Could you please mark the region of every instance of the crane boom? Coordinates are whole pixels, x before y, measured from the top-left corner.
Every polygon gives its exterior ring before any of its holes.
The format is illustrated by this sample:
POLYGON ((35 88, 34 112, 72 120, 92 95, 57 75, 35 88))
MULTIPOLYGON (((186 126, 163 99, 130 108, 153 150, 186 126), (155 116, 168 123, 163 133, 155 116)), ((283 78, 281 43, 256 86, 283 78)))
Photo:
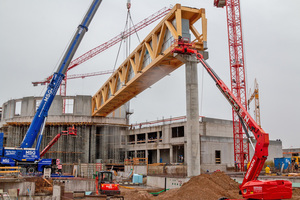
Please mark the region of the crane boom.
POLYGON ((194 45, 186 41, 181 38, 179 38, 172 52, 174 53, 195 55, 197 59, 203 66, 211 77, 215 82, 218 88, 231 105, 233 109, 238 116, 241 123, 245 125, 254 135, 256 140, 256 145, 254 155, 251 161, 248 169, 241 185, 240 184, 240 189, 244 198, 251 199, 284 199, 291 198, 292 194, 292 186, 291 182, 283 180, 267 181, 261 181, 257 180, 263 166, 268 156, 269 136, 255 121, 247 111, 243 105, 233 93, 220 78, 212 68, 207 64, 202 55, 197 50, 192 48, 194 45))
POLYGON ((60 85, 65 76, 65 74, 72 59, 84 35, 88 31, 88 27, 100 4, 103 0, 94 0, 80 25, 79 25, 75 34, 66 52, 63 57, 57 70, 53 75, 53 78, 48 86, 44 96, 29 128, 20 146, 22 148, 31 148, 39 132, 40 134, 37 142, 36 149, 38 150, 40 146, 42 137, 43 128, 45 125, 46 119, 48 115, 48 112, 55 96, 60 85))
POLYGON ((255 117, 256 121, 261 128, 260 112, 259 97, 259 87, 256 79, 255 78, 254 85, 254 91, 252 94, 250 89, 250 95, 251 95, 249 99, 248 100, 248 107, 250 107, 251 100, 252 101, 255 97, 255 111, 254 109, 255 117))

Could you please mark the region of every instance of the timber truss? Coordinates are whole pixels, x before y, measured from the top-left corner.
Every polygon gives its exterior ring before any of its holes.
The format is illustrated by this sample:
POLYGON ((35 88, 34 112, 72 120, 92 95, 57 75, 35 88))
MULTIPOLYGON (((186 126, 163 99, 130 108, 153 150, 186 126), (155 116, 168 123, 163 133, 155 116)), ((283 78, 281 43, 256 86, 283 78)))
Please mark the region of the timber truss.
POLYGON ((205 16, 205 9, 200 9, 184 7, 177 3, 165 17, 130 55, 95 94, 92 99, 92 116, 106 116, 149 87, 162 78, 169 74, 180 66, 184 64, 173 56, 171 51, 174 39, 178 39, 178 36, 189 37, 191 32, 193 34, 192 38, 195 38, 193 42, 197 50, 204 51, 207 47, 207 20, 205 16), (201 18, 202 30, 202 35, 198 31, 193 24, 201 18))

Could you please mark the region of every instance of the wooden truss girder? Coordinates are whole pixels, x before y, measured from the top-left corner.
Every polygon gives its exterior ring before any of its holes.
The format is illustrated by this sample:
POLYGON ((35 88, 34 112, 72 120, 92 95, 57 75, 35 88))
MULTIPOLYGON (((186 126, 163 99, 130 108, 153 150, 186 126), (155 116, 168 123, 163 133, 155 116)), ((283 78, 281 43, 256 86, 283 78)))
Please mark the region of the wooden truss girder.
POLYGON ((195 38, 194 42, 197 49, 203 52, 207 41, 207 21, 205 15, 205 9, 199 9, 184 7, 177 3, 170 12, 165 17, 119 67, 97 92, 92 99, 92 116, 106 116, 113 111, 143 91, 162 78, 181 66, 184 63, 172 56, 171 46, 169 46, 163 50, 163 46, 165 42, 167 32, 170 32, 172 40, 177 39, 179 35, 182 36, 182 19, 186 19, 189 20, 189 28, 195 38), (201 19, 202 29, 202 34, 200 34, 194 26, 194 24, 197 20, 201 19), (148 58, 150 60, 149 64, 145 66, 144 62, 147 62, 148 58), (176 26, 173 26, 174 22, 176 22, 176 26))

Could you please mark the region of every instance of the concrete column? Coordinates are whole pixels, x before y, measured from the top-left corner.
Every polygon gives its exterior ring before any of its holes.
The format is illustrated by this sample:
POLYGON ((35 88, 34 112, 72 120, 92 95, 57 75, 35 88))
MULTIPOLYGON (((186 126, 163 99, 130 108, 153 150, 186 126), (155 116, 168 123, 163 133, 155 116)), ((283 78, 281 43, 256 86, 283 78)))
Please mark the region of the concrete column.
MULTIPOLYGON (((96 126, 94 125, 90 128, 89 132, 90 130, 90 141, 91 139, 90 145, 91 143, 90 148, 90 158, 89 162, 96 162, 96 153, 97 149, 96 144, 96 126)), ((88 126, 87 128, 89 128, 88 126)))
POLYGON ((61 186, 57 185, 54 185, 53 188, 53 194, 52 199, 56 200, 60 200, 61 198, 61 193, 62 191, 61 186))
POLYGON ((90 137, 89 128, 87 126, 83 126, 82 129, 82 134, 81 132, 82 138, 80 138, 82 143, 81 152, 85 153, 83 154, 82 154, 81 158, 81 162, 84 163, 89 163, 90 153, 90 145, 89 147, 90 141, 90 137))
POLYGON ((160 163, 160 149, 157 149, 157 163, 160 163))
POLYGON ((170 153, 169 151, 170 155, 170 163, 173 163, 174 162, 173 157, 173 147, 174 146, 170 145, 170 153))
POLYGON ((186 66, 186 103, 187 121, 185 131, 185 135, 187 143, 186 147, 187 146, 185 158, 187 165, 187 173, 188 177, 196 176, 200 174, 200 152, 199 129, 199 111, 198 88, 198 81, 197 64, 197 60, 195 57, 187 55, 177 55, 176 58, 184 62, 186 66))

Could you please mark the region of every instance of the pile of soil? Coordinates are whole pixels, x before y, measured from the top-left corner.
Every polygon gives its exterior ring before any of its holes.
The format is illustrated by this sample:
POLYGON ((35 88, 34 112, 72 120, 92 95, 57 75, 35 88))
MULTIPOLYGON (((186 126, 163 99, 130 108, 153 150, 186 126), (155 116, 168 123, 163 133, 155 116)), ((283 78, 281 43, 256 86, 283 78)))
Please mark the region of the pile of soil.
POLYGON ((223 172, 216 172, 212 174, 202 174, 198 176, 192 178, 187 182, 183 184, 180 188, 176 189, 172 189, 162 193, 155 197, 151 195, 146 191, 132 190, 124 190, 121 192, 125 199, 125 200, 129 199, 136 200, 180 200, 184 199, 195 200, 216 200, 222 197, 237 199, 241 199, 243 197, 239 193, 239 184, 233 180, 223 172))
POLYGON ((173 200, 188 199, 193 200, 191 199, 204 200, 215 200, 223 197, 240 199, 243 196, 239 195, 239 184, 233 180, 223 172, 216 172, 212 174, 202 174, 198 176, 192 178, 187 182, 182 185, 179 189, 174 189, 161 194, 156 199, 167 200, 171 199, 173 200))
POLYGON ((300 188, 293 188, 292 193, 293 191, 292 198, 291 200, 299 200, 300 198, 300 188))

